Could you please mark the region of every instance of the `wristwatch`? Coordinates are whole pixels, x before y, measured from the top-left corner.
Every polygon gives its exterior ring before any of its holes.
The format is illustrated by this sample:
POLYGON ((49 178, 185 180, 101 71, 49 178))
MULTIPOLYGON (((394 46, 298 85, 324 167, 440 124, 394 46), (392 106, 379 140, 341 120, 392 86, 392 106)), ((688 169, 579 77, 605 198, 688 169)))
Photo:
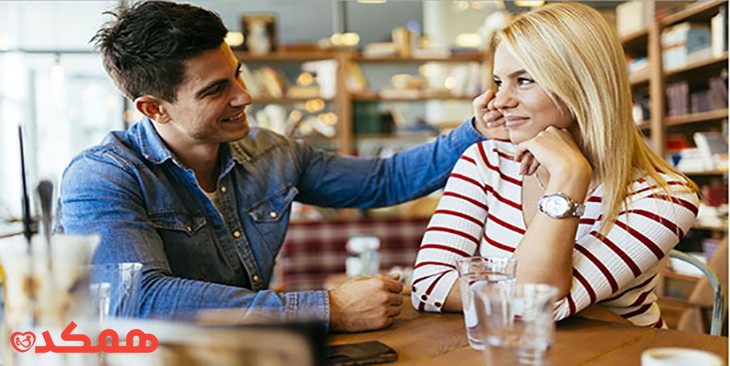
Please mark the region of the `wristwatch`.
POLYGON ((563 193, 558 192, 544 195, 538 200, 538 207, 539 211, 553 218, 557 219, 582 216, 585 210, 585 205, 575 201, 563 193))

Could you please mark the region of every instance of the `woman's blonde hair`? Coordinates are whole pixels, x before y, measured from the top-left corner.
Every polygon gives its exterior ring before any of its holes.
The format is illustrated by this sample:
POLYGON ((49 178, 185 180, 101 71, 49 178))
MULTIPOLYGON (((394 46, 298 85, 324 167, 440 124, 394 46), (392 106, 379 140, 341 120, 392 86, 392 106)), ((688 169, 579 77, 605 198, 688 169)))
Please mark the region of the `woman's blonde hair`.
POLYGON ((627 199, 635 168, 646 174, 668 193, 669 187, 660 172, 672 175, 687 182, 687 189, 696 192, 696 185, 675 170, 665 161, 650 149, 643 140, 632 116, 632 94, 622 46, 619 38, 614 29, 597 10, 585 5, 574 3, 555 3, 518 16, 498 33, 499 40, 546 91, 565 104, 577 122, 580 132, 580 147, 604 186, 603 203, 605 210, 600 230, 607 232, 627 199))

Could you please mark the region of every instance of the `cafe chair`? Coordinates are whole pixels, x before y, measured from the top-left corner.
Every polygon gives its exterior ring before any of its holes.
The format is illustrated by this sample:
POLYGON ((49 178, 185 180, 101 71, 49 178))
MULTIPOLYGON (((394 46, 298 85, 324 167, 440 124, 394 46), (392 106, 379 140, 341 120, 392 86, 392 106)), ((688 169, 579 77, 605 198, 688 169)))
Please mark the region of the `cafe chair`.
POLYGON ((706 264, 686 253, 676 250, 670 250, 669 257, 688 263, 700 270, 704 274, 712 288, 713 292, 713 307, 710 331, 710 335, 721 335, 724 320, 725 308, 725 302, 723 288, 719 278, 711 268, 706 264))

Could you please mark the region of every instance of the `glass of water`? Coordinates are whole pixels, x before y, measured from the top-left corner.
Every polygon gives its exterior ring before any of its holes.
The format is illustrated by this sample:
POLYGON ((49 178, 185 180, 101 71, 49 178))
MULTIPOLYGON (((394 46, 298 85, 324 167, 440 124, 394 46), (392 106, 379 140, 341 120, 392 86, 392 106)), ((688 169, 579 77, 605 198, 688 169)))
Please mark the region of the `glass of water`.
POLYGON ((484 337, 484 354, 487 366, 500 365, 538 365, 543 366, 549 364, 549 349, 553 342, 554 334, 553 310, 557 289, 553 286, 542 284, 521 284, 515 285, 510 288, 484 283, 476 285, 473 290, 478 298, 479 305, 478 314, 484 337))
POLYGON ((465 322, 467 338, 470 346, 474 349, 480 350, 484 349, 484 339, 477 312, 479 304, 475 301, 474 289, 478 284, 483 283, 496 284, 510 288, 514 285, 517 262, 514 258, 484 258, 476 256, 461 258, 456 261, 459 278, 463 310, 465 322))

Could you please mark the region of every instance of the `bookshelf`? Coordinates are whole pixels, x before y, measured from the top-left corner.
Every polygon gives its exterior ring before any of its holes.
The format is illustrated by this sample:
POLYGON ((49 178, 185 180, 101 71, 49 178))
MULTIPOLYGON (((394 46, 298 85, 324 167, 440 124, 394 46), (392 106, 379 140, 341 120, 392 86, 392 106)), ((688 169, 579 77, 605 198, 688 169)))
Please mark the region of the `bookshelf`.
MULTIPOLYGON (((270 67, 286 78, 285 83, 291 84, 296 72, 301 72, 302 64, 314 61, 334 60, 337 64, 334 77, 334 95, 326 97, 319 95, 293 96, 287 94, 285 89, 282 96, 260 95, 255 96, 251 107, 257 111, 269 105, 279 105, 286 109, 288 114, 293 109, 299 109, 312 100, 318 99, 326 104, 325 110, 330 111, 337 116, 336 134, 332 137, 318 135, 306 136, 293 135, 293 137, 300 138, 314 143, 318 146, 344 154, 356 154, 358 140, 368 140, 393 141, 404 143, 411 142, 422 142, 434 136, 433 131, 416 131, 403 134, 377 133, 355 134, 355 103, 371 103, 378 104, 389 103, 414 104, 438 101, 468 103, 477 95, 454 95, 449 93, 425 91, 416 95, 388 96, 382 95, 376 91, 352 91, 352 87, 348 86, 348 79, 352 78, 350 64, 362 64, 377 68, 402 65, 411 68, 428 63, 436 63, 453 64, 476 62, 481 64, 485 56, 479 52, 461 52, 449 56, 405 57, 396 56, 368 57, 354 50, 337 50, 276 52, 262 55, 239 51, 234 51, 240 61, 252 70, 258 67, 270 67)), ((244 79, 250 85, 253 81, 244 79)))
MULTIPOLYGON (((664 71, 661 35, 664 31, 672 26, 689 21, 709 24, 711 18, 716 15, 722 6, 727 6, 727 1, 719 0, 709 0, 688 5, 683 9, 657 20, 645 28, 622 36, 621 39, 628 58, 647 58, 647 67, 630 72, 630 81, 635 95, 647 94, 649 99, 650 117, 638 122, 638 127, 649 135, 651 144, 660 155, 666 155, 666 136, 672 133, 683 133, 689 136, 688 140, 692 142, 691 133, 695 131, 727 131, 728 107, 697 112, 674 115, 667 114, 669 102, 667 95, 667 86, 675 82, 687 82, 691 90, 701 88, 711 77, 720 75, 728 66, 728 51, 716 56, 710 56, 689 62, 680 67, 664 71)), ((716 176, 718 172, 709 172, 705 174, 691 173, 691 175, 711 175, 716 176)), ((726 172, 720 174, 727 179, 726 172)))
MULTIPOLYGON (((680 10, 656 19, 645 28, 624 35, 621 39, 628 58, 646 58, 647 67, 630 72, 630 82, 635 96, 646 96, 648 103, 647 109, 651 115, 636 123, 647 136, 654 149, 662 156, 667 156, 667 141, 669 136, 683 135, 690 144, 694 144, 693 136, 694 132, 721 132, 727 137, 728 106, 692 109, 693 100, 690 94, 708 90, 710 79, 727 73, 728 63, 728 55, 727 48, 722 54, 708 52, 704 57, 689 59, 684 65, 676 65, 671 69, 665 69, 662 34, 677 25, 686 22, 710 25, 711 19, 716 16, 722 7, 728 7, 727 0, 708 0, 689 4, 680 10), (670 87, 682 83, 686 84, 688 89, 687 101, 690 105, 686 113, 669 113, 677 99, 670 99, 670 87)), ((699 306, 677 297, 677 293, 689 294, 697 283, 697 277, 676 272, 669 268, 663 268, 660 273, 660 282, 656 289, 665 319, 672 326, 671 318, 674 310, 678 314, 689 306, 699 306)), ((686 251, 699 251, 706 240, 718 240, 728 235, 727 221, 718 220, 717 224, 709 225, 698 223, 688 232, 677 248, 686 251)), ((728 183, 728 170, 711 169, 684 173, 701 186, 719 184, 726 188, 728 183)))
POLYGON ((728 108, 724 109, 720 109, 704 112, 693 113, 685 115, 673 116, 664 117, 664 126, 675 126, 708 122, 712 122, 728 118, 728 108))

